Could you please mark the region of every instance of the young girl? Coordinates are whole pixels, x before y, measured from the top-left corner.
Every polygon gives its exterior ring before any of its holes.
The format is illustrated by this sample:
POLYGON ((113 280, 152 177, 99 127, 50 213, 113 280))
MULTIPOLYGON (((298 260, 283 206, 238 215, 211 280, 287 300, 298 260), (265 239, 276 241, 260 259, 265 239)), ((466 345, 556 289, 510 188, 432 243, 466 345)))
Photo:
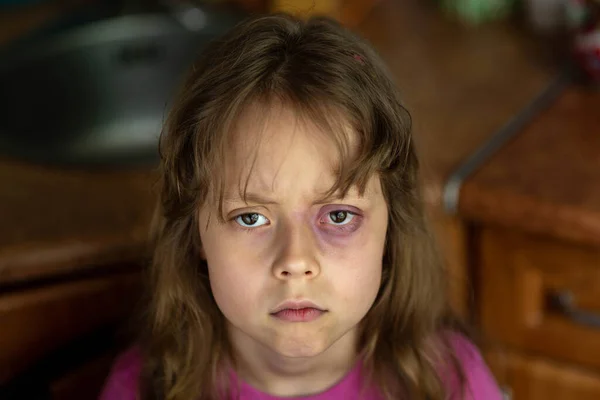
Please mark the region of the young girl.
POLYGON ((104 389, 101 399, 236 400, 312 399, 377 400, 420 399, 457 399, 498 400, 502 396, 476 348, 458 331, 447 305, 446 281, 425 222, 418 182, 418 164, 411 136, 411 120, 380 58, 367 44, 331 20, 316 18, 305 21, 286 15, 254 17, 213 43, 195 64, 170 115, 161 140, 161 197, 155 232, 155 253, 151 273, 149 307, 139 343, 118 359, 104 389))

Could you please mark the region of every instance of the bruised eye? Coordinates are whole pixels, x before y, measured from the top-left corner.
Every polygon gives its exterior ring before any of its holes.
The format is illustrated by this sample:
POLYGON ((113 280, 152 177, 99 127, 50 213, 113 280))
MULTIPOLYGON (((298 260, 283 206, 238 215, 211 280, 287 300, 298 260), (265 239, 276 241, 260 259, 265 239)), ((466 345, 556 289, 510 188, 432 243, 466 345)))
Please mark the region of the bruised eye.
POLYGON ((248 213, 246 214, 242 214, 235 218, 236 222, 243 227, 249 228, 252 227, 256 227, 264 225, 268 223, 268 219, 262 215, 257 213, 248 213))
POLYGON ((355 214, 351 212, 342 210, 337 210, 329 213, 329 218, 333 225, 345 225, 351 222, 355 216, 355 214))

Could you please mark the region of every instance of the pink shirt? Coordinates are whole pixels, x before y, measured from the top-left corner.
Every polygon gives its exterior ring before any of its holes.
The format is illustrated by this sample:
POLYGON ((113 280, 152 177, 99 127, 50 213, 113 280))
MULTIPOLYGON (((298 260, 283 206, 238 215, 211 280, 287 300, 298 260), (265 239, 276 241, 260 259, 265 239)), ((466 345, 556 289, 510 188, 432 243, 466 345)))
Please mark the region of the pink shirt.
MULTIPOLYGON (((465 391, 465 398, 460 400, 502 400, 502 396, 495 381, 477 349, 468 341, 460 336, 454 336, 453 341, 455 350, 462 364, 466 376, 467 384, 465 391)), ((122 354, 117 360, 107 380, 99 400, 137 400, 136 391, 141 364, 140 354, 133 349, 122 354)), ((358 365, 352 370, 338 383, 326 391, 316 395, 288 398, 275 397, 260 391, 241 381, 239 400, 358 400, 361 386, 360 369, 358 365)), ((456 380, 448 379, 450 400, 459 400, 458 385, 456 380)), ((360 400, 381 400, 380 396, 374 391, 366 391, 360 400)))

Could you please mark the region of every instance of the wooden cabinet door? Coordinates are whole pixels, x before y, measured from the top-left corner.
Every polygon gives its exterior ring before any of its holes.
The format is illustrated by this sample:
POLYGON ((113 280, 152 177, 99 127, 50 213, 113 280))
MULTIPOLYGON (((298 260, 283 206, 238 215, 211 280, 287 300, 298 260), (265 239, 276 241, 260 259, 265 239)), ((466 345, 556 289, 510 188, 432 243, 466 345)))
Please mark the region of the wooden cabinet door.
POLYGON ((487 228, 481 231, 479 237, 481 254, 478 267, 479 279, 479 313, 481 325, 486 339, 495 344, 502 344, 525 353, 548 357, 567 364, 600 370, 600 283, 600 248, 563 242, 552 239, 503 230, 487 228))
POLYGON ((23 373, 49 354, 57 350, 80 337, 87 335, 102 327, 118 323, 129 316, 139 298, 141 290, 141 277, 139 271, 135 271, 57 284, 49 286, 0 295, 0 385, 23 373))
POLYGON ((547 360, 509 352, 497 351, 489 351, 484 354, 487 361, 499 384, 507 394, 507 400, 596 400, 600 399, 600 371, 589 370, 564 365, 547 360))

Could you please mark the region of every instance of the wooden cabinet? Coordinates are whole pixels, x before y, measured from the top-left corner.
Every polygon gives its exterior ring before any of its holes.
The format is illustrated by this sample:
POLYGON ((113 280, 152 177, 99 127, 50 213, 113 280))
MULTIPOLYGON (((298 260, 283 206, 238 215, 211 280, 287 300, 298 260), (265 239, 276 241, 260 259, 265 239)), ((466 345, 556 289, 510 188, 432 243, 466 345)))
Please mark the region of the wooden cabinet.
POLYGON ((560 364, 551 360, 539 358, 508 351, 488 351, 485 355, 487 361, 499 384, 506 392, 511 400, 595 400, 600 399, 600 374, 584 369, 560 364))
POLYGON ((488 338, 552 357, 562 361, 580 364, 600 369, 600 324, 594 326, 600 318, 600 249, 582 246, 505 231, 483 230, 481 236, 481 322, 488 338), (567 300, 570 305, 561 302, 567 300))
POLYGON ((523 113, 518 115, 507 126, 479 155, 492 154, 460 187, 460 214, 473 228, 471 262, 477 293, 477 314, 484 336, 497 354, 490 357, 498 378, 512 388, 514 399, 562 399, 567 400, 600 399, 600 134, 600 92, 562 79, 556 82, 523 113), (493 147, 502 142, 501 149, 493 147))
POLYGON ((93 277, 73 278, 60 282, 48 282, 27 287, 22 287, 0 294, 0 398, 4 400, 29 399, 60 399, 93 398, 97 396, 117 352, 126 344, 128 330, 126 323, 139 299, 141 291, 141 275, 138 267, 122 272, 93 277))
POLYGON ((510 388, 514 400, 537 400, 600 399, 600 282, 600 249, 498 228, 485 228, 480 230, 477 239, 480 252, 479 269, 479 316, 484 335, 491 345, 502 349, 488 350, 487 355, 491 367, 502 386, 510 388))

